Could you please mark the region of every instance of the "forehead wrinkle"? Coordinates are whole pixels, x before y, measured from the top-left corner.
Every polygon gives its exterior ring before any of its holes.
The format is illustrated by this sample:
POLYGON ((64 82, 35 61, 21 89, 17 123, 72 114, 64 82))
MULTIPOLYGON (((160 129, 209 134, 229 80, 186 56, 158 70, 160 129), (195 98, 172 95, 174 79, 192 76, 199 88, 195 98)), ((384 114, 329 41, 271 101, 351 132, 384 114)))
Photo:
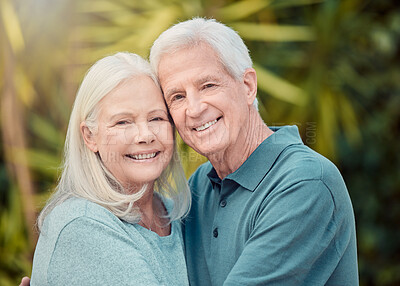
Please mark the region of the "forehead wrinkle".
POLYGON ((205 83, 206 82, 212 81, 216 81, 219 79, 215 76, 211 75, 207 75, 205 76, 200 78, 194 81, 195 85, 200 85, 205 83))
POLYGON ((135 115, 131 112, 118 112, 120 113, 112 114, 109 118, 109 120, 112 120, 119 117, 132 116, 133 116, 135 115))
MULTIPOLYGON (((137 117, 144 113, 143 111, 134 111, 136 112, 130 111, 122 111, 120 112, 119 112, 110 116, 110 120, 115 119, 113 118, 128 116, 137 117)), ((167 111, 163 109, 157 107, 145 113, 149 115, 155 114, 160 112, 166 115, 167 115, 167 111)))
POLYGON ((157 108, 159 109, 156 109, 149 111, 148 115, 149 113, 149 115, 156 114, 159 112, 163 113, 164 115, 168 115, 167 111, 163 109, 157 108))

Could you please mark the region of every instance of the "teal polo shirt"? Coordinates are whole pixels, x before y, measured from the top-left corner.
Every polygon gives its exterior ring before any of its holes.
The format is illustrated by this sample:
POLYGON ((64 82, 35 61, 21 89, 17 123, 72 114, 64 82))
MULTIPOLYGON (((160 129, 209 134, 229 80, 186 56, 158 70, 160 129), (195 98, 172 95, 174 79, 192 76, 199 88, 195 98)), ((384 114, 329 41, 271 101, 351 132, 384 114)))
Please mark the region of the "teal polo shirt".
POLYGON ((328 160, 303 144, 295 125, 278 128, 270 128, 275 132, 264 141, 237 170, 221 180, 209 162, 202 165, 191 177, 189 182, 193 195, 193 204, 184 226, 185 249, 190 285, 289 285, 358 285, 358 275, 355 224, 353 209, 346 186, 337 168, 328 160))

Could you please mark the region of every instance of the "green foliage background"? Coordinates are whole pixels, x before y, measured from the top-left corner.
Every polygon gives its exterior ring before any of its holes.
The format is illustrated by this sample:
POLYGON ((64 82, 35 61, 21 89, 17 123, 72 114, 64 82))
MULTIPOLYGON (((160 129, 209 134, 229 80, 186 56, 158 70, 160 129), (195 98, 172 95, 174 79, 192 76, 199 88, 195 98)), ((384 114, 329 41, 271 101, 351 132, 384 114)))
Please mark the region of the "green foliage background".
MULTIPOLYGON (((260 113, 268 125, 298 124, 305 143, 334 161, 343 173, 353 203, 357 225, 360 285, 400 285, 400 48, 400 8, 397 0, 241 0, 145 0, 0 0, 0 91, 1 95, 0 122, 1 133, 0 174, 0 285, 17 285, 23 275, 30 275, 32 256, 37 237, 34 227, 35 218, 56 183, 68 118, 77 88, 87 68, 104 55, 120 51, 131 51, 146 57, 153 40, 171 24, 197 16, 213 17, 236 29, 248 45, 258 74, 260 113)), ((188 176, 205 160, 178 139, 185 170, 188 176)))

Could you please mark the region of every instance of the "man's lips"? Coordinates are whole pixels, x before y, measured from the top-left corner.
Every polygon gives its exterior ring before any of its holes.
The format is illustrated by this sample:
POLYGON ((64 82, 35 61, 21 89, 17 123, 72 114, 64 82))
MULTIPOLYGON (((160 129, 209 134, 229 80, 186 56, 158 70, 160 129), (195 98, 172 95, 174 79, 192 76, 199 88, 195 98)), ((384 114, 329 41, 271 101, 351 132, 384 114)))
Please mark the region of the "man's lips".
POLYGON ((192 130, 201 131, 205 130, 207 129, 216 123, 218 123, 216 122, 222 118, 222 117, 223 116, 219 117, 211 121, 205 123, 200 126, 192 128, 194 129, 192 130))

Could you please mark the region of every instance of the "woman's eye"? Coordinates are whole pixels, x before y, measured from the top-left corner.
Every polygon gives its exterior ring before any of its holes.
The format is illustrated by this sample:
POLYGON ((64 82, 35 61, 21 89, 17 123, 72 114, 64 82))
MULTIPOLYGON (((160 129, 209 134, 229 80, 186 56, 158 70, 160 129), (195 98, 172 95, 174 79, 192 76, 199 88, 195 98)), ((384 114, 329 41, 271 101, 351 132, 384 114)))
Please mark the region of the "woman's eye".
POLYGON ((150 120, 152 121, 162 121, 165 119, 161 117, 155 117, 150 120))
POLYGON ((129 123, 127 120, 119 120, 121 121, 117 121, 116 124, 117 125, 125 125, 129 123))

